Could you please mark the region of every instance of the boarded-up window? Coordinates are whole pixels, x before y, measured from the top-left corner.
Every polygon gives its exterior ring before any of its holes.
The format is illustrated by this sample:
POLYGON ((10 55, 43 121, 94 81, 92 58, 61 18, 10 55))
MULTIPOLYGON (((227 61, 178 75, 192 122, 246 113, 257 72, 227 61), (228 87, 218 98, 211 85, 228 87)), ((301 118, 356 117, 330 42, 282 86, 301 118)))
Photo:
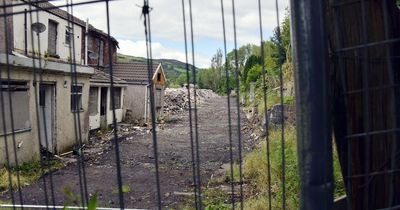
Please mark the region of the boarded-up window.
MULTIPOLYGON (((121 93, 122 95, 121 87, 115 87, 114 90, 115 90, 114 95, 114 103, 115 109, 121 109, 121 97, 122 99, 121 93)), ((110 110, 112 109, 111 100, 110 101, 110 110)))
POLYGON ((155 94, 156 92, 155 97, 155 102, 156 108, 161 108, 161 104, 162 90, 158 88, 157 87, 155 94))
POLYGON ((0 103, 0 134, 4 134, 4 128, 3 115, 4 113, 6 129, 6 133, 12 132, 12 128, 10 111, 10 107, 12 108, 13 117, 14 131, 18 131, 28 129, 31 127, 29 117, 29 92, 28 94, 29 88, 27 82, 18 82, 13 81, 9 82, 5 82, 1 83, 1 87, 3 96, 4 112, 3 111, 2 103, 0 103), (10 94, 11 98, 12 106, 10 104, 10 94))
POLYGON ((54 21, 50 20, 49 19, 48 37, 48 52, 50 56, 56 56, 57 54, 57 27, 58 23, 54 21))
POLYGON ((82 103, 82 88, 84 88, 80 85, 73 85, 71 88, 71 111, 75 112, 77 111, 81 111, 83 110, 82 103))
POLYGON ((93 116, 98 114, 98 93, 99 88, 97 87, 90 87, 89 96, 89 115, 93 116))

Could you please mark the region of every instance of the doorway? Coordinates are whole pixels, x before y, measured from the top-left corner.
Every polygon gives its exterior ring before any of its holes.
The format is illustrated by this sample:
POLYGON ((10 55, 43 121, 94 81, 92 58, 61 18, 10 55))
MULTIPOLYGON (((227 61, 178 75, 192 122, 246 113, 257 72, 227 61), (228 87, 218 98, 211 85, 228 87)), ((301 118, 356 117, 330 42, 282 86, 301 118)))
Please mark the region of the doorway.
POLYGON ((41 84, 39 90, 39 110, 40 136, 41 146, 51 153, 55 153, 56 144, 54 132, 55 128, 55 84, 41 84))
POLYGON ((108 88, 106 87, 101 87, 100 104, 100 127, 102 128, 106 128, 107 126, 107 102, 108 88))

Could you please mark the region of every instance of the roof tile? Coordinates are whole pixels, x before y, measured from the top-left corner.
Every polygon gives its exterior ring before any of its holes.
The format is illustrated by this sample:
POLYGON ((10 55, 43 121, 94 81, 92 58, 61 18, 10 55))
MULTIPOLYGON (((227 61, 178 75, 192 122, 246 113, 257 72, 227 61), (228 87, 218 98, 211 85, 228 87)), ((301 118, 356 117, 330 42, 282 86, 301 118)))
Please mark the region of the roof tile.
MULTIPOLYGON (((130 62, 128 63, 119 63, 113 64, 113 75, 114 75, 127 81, 128 82, 133 82, 148 83, 148 67, 146 62, 130 62)), ((153 65, 152 72, 156 72, 157 69, 159 65, 159 63, 153 63, 153 65)))

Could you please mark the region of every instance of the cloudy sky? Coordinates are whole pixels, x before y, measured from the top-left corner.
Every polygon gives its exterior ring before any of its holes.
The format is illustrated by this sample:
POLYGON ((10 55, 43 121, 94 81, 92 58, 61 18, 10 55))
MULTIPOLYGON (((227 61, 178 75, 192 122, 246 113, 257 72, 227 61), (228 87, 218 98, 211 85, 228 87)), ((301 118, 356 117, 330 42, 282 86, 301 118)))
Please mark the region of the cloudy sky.
MULTIPOLYGON (((176 59, 181 61, 185 61, 185 51, 183 27, 182 0, 150 0, 150 5, 153 9, 150 14, 151 23, 153 58, 163 58, 176 59)), ((208 67, 210 63, 211 58, 218 48, 223 49, 223 34, 221 8, 221 4, 219 0, 192 0, 193 12, 195 56, 195 65, 199 67, 208 67)), ((111 33, 119 42, 119 53, 144 57, 146 57, 145 38, 143 20, 140 7, 143 3, 143 0, 119 0, 110 2, 110 13, 111 33)), ((235 0, 238 46, 249 43, 259 44, 260 40, 258 12, 258 0, 235 0)), ((107 22, 105 2, 96 4, 84 5, 74 7, 73 11, 74 15, 84 20, 89 17, 89 22, 96 27, 105 31, 107 22)), ((262 0, 262 16, 264 35, 265 39, 270 37, 272 29, 276 26, 275 0, 262 0)), ((223 0, 225 9, 225 20, 227 29, 228 51, 233 48, 233 28, 232 5, 232 0, 223 0)), ((280 20, 284 16, 285 10, 288 6, 288 0, 279 0, 280 20)), ((188 5, 188 1, 185 0, 187 12, 187 21, 189 20, 188 5)), ((74 3, 85 0, 75 0, 74 3)))

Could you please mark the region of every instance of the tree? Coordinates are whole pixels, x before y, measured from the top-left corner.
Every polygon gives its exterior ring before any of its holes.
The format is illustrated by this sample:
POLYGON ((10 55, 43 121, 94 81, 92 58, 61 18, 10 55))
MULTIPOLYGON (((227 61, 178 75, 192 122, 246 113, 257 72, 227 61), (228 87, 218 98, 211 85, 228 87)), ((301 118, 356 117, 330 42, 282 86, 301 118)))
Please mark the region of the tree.
POLYGON ((180 86, 184 86, 182 85, 187 84, 187 74, 185 73, 181 73, 175 81, 175 85, 176 84, 180 86))
POLYGON ((248 75, 246 82, 246 83, 247 88, 249 86, 251 82, 255 82, 261 78, 262 72, 262 66, 258 64, 256 65, 255 65, 249 70, 248 75))
POLYGON ((260 65, 262 64, 262 60, 260 56, 252 54, 246 61, 243 71, 242 82, 246 82, 248 77, 249 70, 256 65, 260 65))
POLYGON ((223 77, 223 73, 222 56, 223 58, 221 49, 218 49, 216 53, 212 58, 211 63, 211 68, 213 72, 213 80, 214 78, 213 86, 214 84, 213 90, 216 91, 220 89, 221 87, 221 80, 223 77))
POLYGON ((290 25, 289 12, 287 11, 285 15, 284 19, 280 28, 276 27, 274 30, 273 35, 270 40, 272 43, 273 51, 272 56, 274 59, 278 67, 282 66, 283 64, 286 60, 287 56, 287 52, 290 51, 290 25))

